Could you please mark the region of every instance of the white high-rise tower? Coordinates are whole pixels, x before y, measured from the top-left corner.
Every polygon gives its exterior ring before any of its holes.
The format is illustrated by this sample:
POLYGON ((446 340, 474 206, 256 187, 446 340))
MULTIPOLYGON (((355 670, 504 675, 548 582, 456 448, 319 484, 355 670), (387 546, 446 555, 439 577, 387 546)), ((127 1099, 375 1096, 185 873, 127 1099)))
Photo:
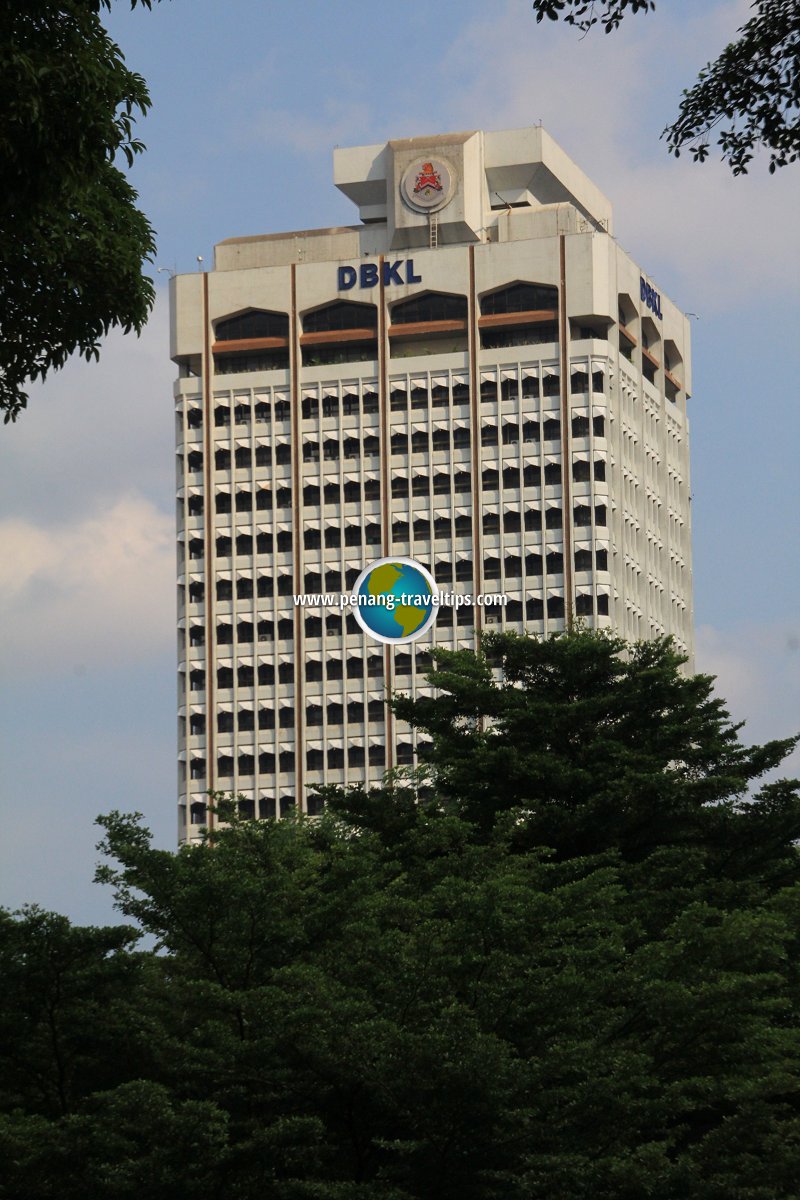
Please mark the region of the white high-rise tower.
POLYGON ((692 623, 687 398, 691 384, 688 321, 612 238, 610 203, 541 128, 430 136, 334 152, 335 183, 359 207, 359 225, 230 239, 216 247, 214 270, 173 280, 172 331, 178 448, 180 836, 186 840, 207 823, 206 790, 241 793, 243 812, 264 817, 307 806, 311 784, 379 781, 385 769, 414 761, 415 737, 395 721, 385 702, 391 690, 424 692, 432 646, 474 647, 482 626, 548 633, 563 629, 573 615, 636 640, 668 633, 692 656, 692 623), (297 594, 347 591, 368 563, 384 556, 412 557, 432 572, 440 588, 507 595, 505 607, 443 609, 433 629, 413 644, 385 645, 366 635, 351 612, 296 607, 297 594))

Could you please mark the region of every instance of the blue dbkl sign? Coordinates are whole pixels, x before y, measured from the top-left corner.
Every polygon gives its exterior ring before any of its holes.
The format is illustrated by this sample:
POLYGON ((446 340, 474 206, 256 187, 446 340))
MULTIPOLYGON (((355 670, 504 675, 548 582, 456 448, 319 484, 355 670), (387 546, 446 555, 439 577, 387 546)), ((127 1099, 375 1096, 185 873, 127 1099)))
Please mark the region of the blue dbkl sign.
POLYGON ((640 277, 640 293, 641 301, 660 319, 662 319, 661 304, 661 299, 660 294, 647 283, 643 277, 640 277))
POLYGON ((381 279, 384 286, 411 284, 422 282, 422 277, 414 273, 414 264, 412 259, 406 260, 384 261, 381 272, 377 263, 362 263, 358 268, 349 265, 341 266, 337 269, 337 291, 349 290, 357 286, 362 289, 376 287, 381 279))

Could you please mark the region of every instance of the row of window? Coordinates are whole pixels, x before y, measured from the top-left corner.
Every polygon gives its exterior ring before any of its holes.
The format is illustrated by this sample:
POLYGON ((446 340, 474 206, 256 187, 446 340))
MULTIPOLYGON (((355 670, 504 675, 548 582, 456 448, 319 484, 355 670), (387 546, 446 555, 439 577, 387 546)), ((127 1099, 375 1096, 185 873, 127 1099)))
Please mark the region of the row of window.
MULTIPOLYGON (((394 325, 426 323, 448 320, 467 321, 468 301, 466 296, 429 291, 392 304, 390 310, 390 323, 394 325)), ((494 315, 532 311, 555 311, 558 303, 557 289, 551 286, 528 283, 515 283, 482 296, 479 301, 481 315, 494 315)), ((302 315, 303 333, 335 332, 358 329, 377 329, 378 320, 377 307, 373 304, 336 300, 302 315)), ((238 315, 218 320, 215 324, 216 342, 250 340, 272 338, 289 339, 289 313, 257 309, 250 309, 238 315)))
MULTIPOLYGON (((393 411, 421 410, 469 403, 470 390, 465 381, 454 382, 451 391, 446 384, 438 383, 428 385, 414 384, 410 387, 390 384, 390 406, 393 411)), ((481 403, 508 402, 558 396, 560 392, 560 376, 556 373, 547 374, 541 381, 535 376, 527 376, 520 382, 515 378, 493 379, 483 379, 480 386, 481 403)), ((306 396, 301 401, 302 419, 335 418, 365 414, 377 414, 379 410, 378 391, 365 389, 361 398, 355 392, 324 397, 306 396)), ((272 405, 262 399, 252 406, 239 400, 232 406, 218 403, 214 410, 214 422, 217 427, 254 424, 267 426, 289 422, 292 415, 288 399, 279 399, 272 405)), ((571 375, 571 393, 576 394, 588 392, 589 374, 576 372, 571 375)), ((189 428, 202 428, 202 410, 195 406, 186 413, 189 428)), ((591 375, 593 393, 604 392, 605 376, 601 371, 591 375)))
MULTIPOLYGON (((405 521, 394 521, 392 528, 393 540, 397 542, 409 541, 412 530, 415 541, 450 540, 452 536, 468 538, 473 530, 471 516, 460 514, 451 524, 450 517, 437 517, 432 521, 427 517, 416 518, 412 523, 405 521)), ((541 516, 538 510, 530 509, 530 515, 511 510, 503 513, 485 512, 481 524, 485 534, 518 533, 524 528, 540 528, 541 516)), ((304 591, 311 593, 340 591, 343 585, 348 588, 354 585, 359 573, 357 568, 351 568, 344 572, 344 580, 340 569, 332 568, 324 572, 307 571, 304 576, 304 591)), ((575 552, 575 569, 579 570, 591 570, 591 550, 580 549, 575 552)), ((237 554, 252 555, 253 540, 250 535, 239 535, 236 540, 237 554)), ((278 575, 278 595, 292 594, 293 582, 291 574, 278 575)), ((232 547, 230 536, 217 538, 217 553, 222 556, 230 555, 232 547)), ((265 575, 259 575, 263 594, 272 595, 276 584, 265 575)), ((607 570, 607 551, 599 548, 596 552, 597 570, 607 570)), ((369 545, 379 540, 376 525, 366 525, 366 540, 369 545)), ((190 599, 203 594, 202 581, 191 581, 190 586, 190 599)), ((203 541, 197 540, 190 543, 190 547, 199 548, 198 558, 202 556, 203 541)), ((267 536, 259 534, 257 540, 259 547, 267 536)), ((304 538, 321 531, 305 532, 304 538)), ((345 545, 350 531, 349 526, 345 535, 345 545)), ((529 566, 528 573, 538 573, 529 566)), ((529 553, 528 558, 541 557, 529 553)))
MULTIPOLYGON (((282 749, 278 754, 268 751, 261 751, 258 755, 242 754, 238 755, 238 775, 255 776, 257 761, 259 774, 271 774, 278 770, 283 773, 293 772, 295 768, 295 751, 282 749)), ((349 747, 349 766, 365 767, 367 760, 371 767, 384 768, 386 763, 386 753, 384 745, 372 745, 367 749, 360 747, 349 747)), ((222 753, 217 758, 217 776, 220 780, 231 778, 235 775, 236 761, 233 756, 222 753)), ((198 756, 190 761, 190 779, 206 779, 206 760, 198 756)), ((344 766, 344 749, 332 747, 328 751, 328 767, 341 770, 344 766)), ((320 763, 317 758, 312 757, 313 768, 309 762, 309 769, 322 770, 324 763, 324 757, 320 763)), ((308 751, 309 756, 322 752, 308 751)))
MULTIPOLYGON (((282 795, 277 802, 273 797, 262 796, 257 805, 255 800, 242 797, 237 797, 237 805, 240 818, 248 820, 259 819, 274 819, 278 814, 281 818, 286 817, 296 809, 296 798, 292 795, 282 795)), ((188 809, 190 825, 199 827, 205 825, 207 818, 207 807, 204 801, 193 801, 188 809)), ((318 815, 323 811, 324 803, 320 797, 309 796, 306 802, 309 815, 318 815)))

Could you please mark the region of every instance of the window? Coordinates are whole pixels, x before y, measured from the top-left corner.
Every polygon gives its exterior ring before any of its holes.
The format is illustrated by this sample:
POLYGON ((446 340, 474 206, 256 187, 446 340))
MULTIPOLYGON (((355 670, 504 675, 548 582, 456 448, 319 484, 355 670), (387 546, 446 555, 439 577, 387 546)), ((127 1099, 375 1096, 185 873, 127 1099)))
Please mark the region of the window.
POLYGON ((253 643, 254 627, 252 622, 248 621, 240 621, 237 625, 237 640, 241 643, 253 643))
POLYGON ((218 342, 267 338, 289 338, 289 318, 287 314, 255 309, 250 309, 238 315, 218 320, 215 324, 215 337, 218 342))
POLYGON ((428 292, 393 305, 391 309, 391 323, 396 325, 447 320, 467 320, 468 302, 466 297, 434 292, 428 292))
POLYGON ((205 759, 201 758, 192 758, 190 766, 190 778, 195 779, 203 779, 205 776, 205 759))
POLYGON ((273 709, 261 707, 258 714, 258 726, 259 730, 273 730, 275 727, 275 715, 273 709))
POLYGON ((204 509, 203 496, 200 494, 191 494, 188 499, 188 505, 187 507, 189 516, 202 516, 204 509))
POLYGON ((481 314, 486 315, 532 311, 555 310, 558 304, 558 293, 555 287, 519 282, 483 296, 480 301, 481 314))
POLYGON ((377 328, 377 308, 373 305, 356 303, 349 301, 338 301, 306 314, 303 319, 303 329, 304 333, 358 329, 365 328, 377 328))
POLYGON ((217 353, 213 355, 215 373, 219 375, 248 372, 257 372, 273 370, 287 370, 289 366, 289 349, 276 349, 259 351, 217 353))
POLYGON ((576 416, 572 418, 572 434, 574 438, 581 438, 589 436, 589 421, 588 417, 582 416, 576 416))

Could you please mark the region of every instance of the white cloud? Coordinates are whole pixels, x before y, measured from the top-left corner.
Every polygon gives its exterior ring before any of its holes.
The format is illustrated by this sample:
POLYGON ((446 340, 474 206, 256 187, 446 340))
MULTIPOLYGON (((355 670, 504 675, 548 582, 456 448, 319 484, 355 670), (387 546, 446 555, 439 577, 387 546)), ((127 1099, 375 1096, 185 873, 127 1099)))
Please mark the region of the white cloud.
POLYGON ((46 525, 88 515, 96 509, 99 497, 114 497, 132 491, 145 495, 162 508, 172 510, 175 482, 174 459, 174 406, 172 391, 175 370, 169 359, 167 297, 160 293, 153 313, 141 337, 114 332, 104 340, 98 364, 73 357, 63 369, 30 388, 29 406, 14 425, 0 428, 0 510, 6 517, 15 514, 46 525))
POLYGON ((319 155, 324 155, 326 164, 333 146, 352 140, 354 130, 363 130, 368 127, 369 109, 365 103, 327 98, 314 114, 276 108, 265 108, 257 115, 247 140, 252 138, 262 145, 286 149, 312 157, 318 166, 319 155))
POLYGON ((8 519, 0 523, 0 626, 12 635, 4 638, 0 653, 4 677, 67 669, 80 670, 91 664, 117 668, 155 654, 167 654, 174 641, 174 581, 175 561, 173 520, 140 496, 130 495, 115 499, 86 518, 50 528, 23 519, 8 519))
MULTIPOLYGON (((703 625, 696 630, 696 670, 716 676, 716 693, 724 700, 733 720, 746 722, 740 735, 746 743, 758 743, 792 736, 800 731, 800 620, 769 625, 749 624, 726 629, 703 625)), ((776 773, 780 776, 800 775, 800 747, 797 747, 776 773)))
POLYGON ((597 30, 583 38, 572 28, 547 22, 537 25, 527 5, 509 0, 464 30, 444 57, 443 71, 447 81, 446 114, 452 128, 505 128, 541 123, 613 202, 616 228, 633 257, 667 278, 675 301, 686 308, 724 313, 757 294, 773 293, 785 283, 786 265, 797 251, 795 182, 788 170, 768 177, 764 160, 755 162, 750 176, 735 178, 722 163, 693 164, 685 153, 678 161, 668 155, 660 131, 676 114, 682 86, 691 86, 700 68, 729 42, 748 12, 742 1, 705 6, 692 13, 661 8, 647 17, 629 17, 617 32, 607 37, 597 30))

